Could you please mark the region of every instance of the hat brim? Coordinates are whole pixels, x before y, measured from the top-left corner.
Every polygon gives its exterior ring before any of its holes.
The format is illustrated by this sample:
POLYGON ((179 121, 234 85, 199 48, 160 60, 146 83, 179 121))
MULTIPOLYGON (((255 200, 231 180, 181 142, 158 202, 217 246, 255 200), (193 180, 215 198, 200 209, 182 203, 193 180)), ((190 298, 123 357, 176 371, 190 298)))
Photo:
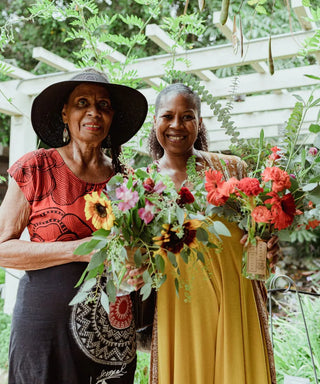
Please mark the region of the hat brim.
MULTIPOLYGON (((109 92, 111 98, 111 102, 115 112, 109 132, 110 132, 112 143, 116 147, 127 142, 136 134, 143 124, 147 114, 148 106, 147 101, 143 94, 137 90, 123 85, 102 82, 83 80, 70 80, 53 84, 45 89, 34 99, 31 112, 31 119, 34 131, 43 142, 49 146, 55 148, 67 145, 63 140, 63 134, 64 124, 62 120, 62 109, 68 97, 75 87, 82 83, 92 83, 104 86, 109 92)), ((106 138, 101 144, 103 148, 108 148, 106 138)))

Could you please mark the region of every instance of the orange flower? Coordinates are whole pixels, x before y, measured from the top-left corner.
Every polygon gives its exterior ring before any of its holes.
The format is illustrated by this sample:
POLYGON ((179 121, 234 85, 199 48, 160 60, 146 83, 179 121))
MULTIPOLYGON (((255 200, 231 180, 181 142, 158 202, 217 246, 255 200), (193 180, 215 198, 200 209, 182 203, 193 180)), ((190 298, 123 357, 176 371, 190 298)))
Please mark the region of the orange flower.
POLYGON ((270 180, 273 182, 272 185, 272 191, 275 192, 279 192, 284 190, 290 188, 291 184, 290 177, 286 171, 282 170, 277 167, 268 167, 263 171, 262 176, 262 178, 264 182, 266 182, 270 180))
POLYGON ((227 197, 231 196, 229 195, 236 192, 236 187, 238 186, 239 182, 239 180, 234 177, 231 178, 220 186, 218 188, 219 193, 227 197))
POLYGON ((256 206, 258 207, 254 208, 251 214, 251 215, 255 221, 255 222, 262 223, 270 223, 272 219, 272 215, 269 209, 265 206, 256 206))
POLYGON ((277 153, 281 150, 281 149, 276 146, 275 146, 271 148, 272 153, 273 152, 269 157, 270 160, 274 162, 282 157, 277 153))
POLYGON ((109 231, 112 227, 115 219, 112 209, 111 203, 110 201, 99 196, 97 192, 93 192, 92 194, 88 194, 84 196, 85 202, 86 200, 85 207, 85 216, 87 220, 92 219, 92 223, 95 228, 98 229, 102 228, 109 231))
POLYGON ((291 225, 296 214, 296 208, 295 204, 294 199, 291 193, 286 194, 282 198, 273 192, 266 194, 272 197, 272 198, 265 201, 265 204, 271 204, 271 209, 272 219, 271 223, 273 223, 275 228, 280 230, 286 228, 291 225))
POLYGON ((306 227, 307 230, 311 228, 314 229, 320 225, 320 220, 314 219, 316 220, 309 221, 307 226, 306 227))
POLYGON ((314 207, 314 205, 312 201, 309 201, 308 203, 308 207, 309 209, 313 209, 314 207))
POLYGON ((220 188, 224 185, 225 181, 223 179, 223 175, 221 172, 211 169, 205 172, 205 174, 206 183, 205 184, 205 188, 208 193, 207 197, 207 201, 211 204, 217 206, 223 205, 228 199, 228 196, 227 196, 222 193, 220 188))
POLYGON ((248 196, 256 196, 262 192, 263 192, 263 190, 260 186, 259 180, 255 178, 246 177, 242 179, 241 179, 239 183, 238 188, 248 196))

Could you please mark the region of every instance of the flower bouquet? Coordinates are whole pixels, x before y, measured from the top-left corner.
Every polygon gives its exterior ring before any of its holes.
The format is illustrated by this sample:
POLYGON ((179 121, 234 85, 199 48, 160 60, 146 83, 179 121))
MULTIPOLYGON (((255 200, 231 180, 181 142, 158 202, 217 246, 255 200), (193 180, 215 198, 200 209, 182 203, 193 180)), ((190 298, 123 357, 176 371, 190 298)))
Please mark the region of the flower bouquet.
MULTIPOLYGON (((191 215, 199 209, 193 195, 186 186, 177 192, 173 183, 169 177, 158 173, 156 165, 145 169, 127 170, 126 175, 118 174, 112 177, 108 183, 106 191, 99 196, 97 191, 85 196, 86 203, 85 208, 86 219, 91 220, 97 230, 92 235, 92 239, 82 244, 74 252, 79 255, 92 254, 92 258, 77 285, 83 285, 70 304, 75 304, 84 300, 94 300, 97 292, 101 295, 101 303, 108 312, 110 302, 114 302, 118 292, 124 287, 129 264, 134 268, 144 267, 143 278, 144 284, 141 289, 142 301, 150 295, 152 288, 158 290, 166 279, 165 268, 165 263, 169 262, 173 265, 176 275, 175 281, 177 294, 179 290, 179 272, 177 257, 181 257, 187 264, 190 258, 203 260, 202 253, 195 248, 198 240, 208 246, 217 247, 210 243, 205 224, 207 218, 203 215, 196 217, 191 215), (105 290, 98 283, 104 275, 108 276, 105 290)), ((221 223, 210 227, 210 231, 218 237, 222 234, 228 235, 228 229, 221 223)))
MULTIPOLYGON (((205 187, 208 193, 207 200, 211 205, 210 214, 216 213, 238 223, 239 227, 245 230, 248 235, 243 254, 243 264, 242 271, 245 277, 252 279, 266 280, 271 272, 268 258, 266 241, 274 234, 278 235, 280 239, 295 240, 297 235, 302 239, 310 240, 313 235, 311 230, 320 224, 319 217, 320 210, 319 175, 320 157, 317 148, 311 147, 308 152, 304 147, 299 147, 296 140, 291 140, 289 135, 281 147, 272 147, 268 155, 260 161, 262 152, 265 147, 263 130, 261 133, 257 168, 240 181, 233 177, 226 179, 222 172, 211 170, 206 171, 206 180, 205 187)), ((297 137, 297 131, 294 131, 291 136, 297 137)))

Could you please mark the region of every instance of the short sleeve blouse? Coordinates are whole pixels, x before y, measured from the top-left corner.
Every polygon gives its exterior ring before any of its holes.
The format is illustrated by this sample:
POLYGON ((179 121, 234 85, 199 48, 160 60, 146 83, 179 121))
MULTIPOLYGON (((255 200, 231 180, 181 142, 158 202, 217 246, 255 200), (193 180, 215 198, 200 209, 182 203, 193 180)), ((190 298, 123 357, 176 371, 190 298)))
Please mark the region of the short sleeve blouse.
POLYGON ((28 229, 31 241, 38 242, 70 241, 80 239, 90 235, 94 230, 91 221, 86 221, 84 210, 85 204, 84 195, 96 191, 99 193, 103 191, 108 180, 97 184, 85 182, 77 177, 67 166, 59 153, 56 149, 40 149, 24 155, 9 168, 8 172, 16 181, 31 207, 31 212, 28 225, 28 229))

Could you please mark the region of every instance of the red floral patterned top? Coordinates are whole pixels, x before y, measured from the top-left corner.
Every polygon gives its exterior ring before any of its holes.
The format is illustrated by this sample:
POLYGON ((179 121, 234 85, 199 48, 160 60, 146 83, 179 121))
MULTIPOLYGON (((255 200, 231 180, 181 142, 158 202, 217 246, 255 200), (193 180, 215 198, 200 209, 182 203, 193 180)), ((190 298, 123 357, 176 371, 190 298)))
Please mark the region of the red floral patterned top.
POLYGON ((24 155, 9 168, 8 172, 16 181, 31 206, 31 214, 29 219, 28 228, 31 241, 38 242, 70 241, 80 239, 90 235, 95 230, 91 222, 86 221, 84 211, 85 201, 83 196, 94 191, 102 192, 108 180, 97 184, 85 182, 77 177, 67 166, 59 153, 56 149, 40 149, 24 155))

